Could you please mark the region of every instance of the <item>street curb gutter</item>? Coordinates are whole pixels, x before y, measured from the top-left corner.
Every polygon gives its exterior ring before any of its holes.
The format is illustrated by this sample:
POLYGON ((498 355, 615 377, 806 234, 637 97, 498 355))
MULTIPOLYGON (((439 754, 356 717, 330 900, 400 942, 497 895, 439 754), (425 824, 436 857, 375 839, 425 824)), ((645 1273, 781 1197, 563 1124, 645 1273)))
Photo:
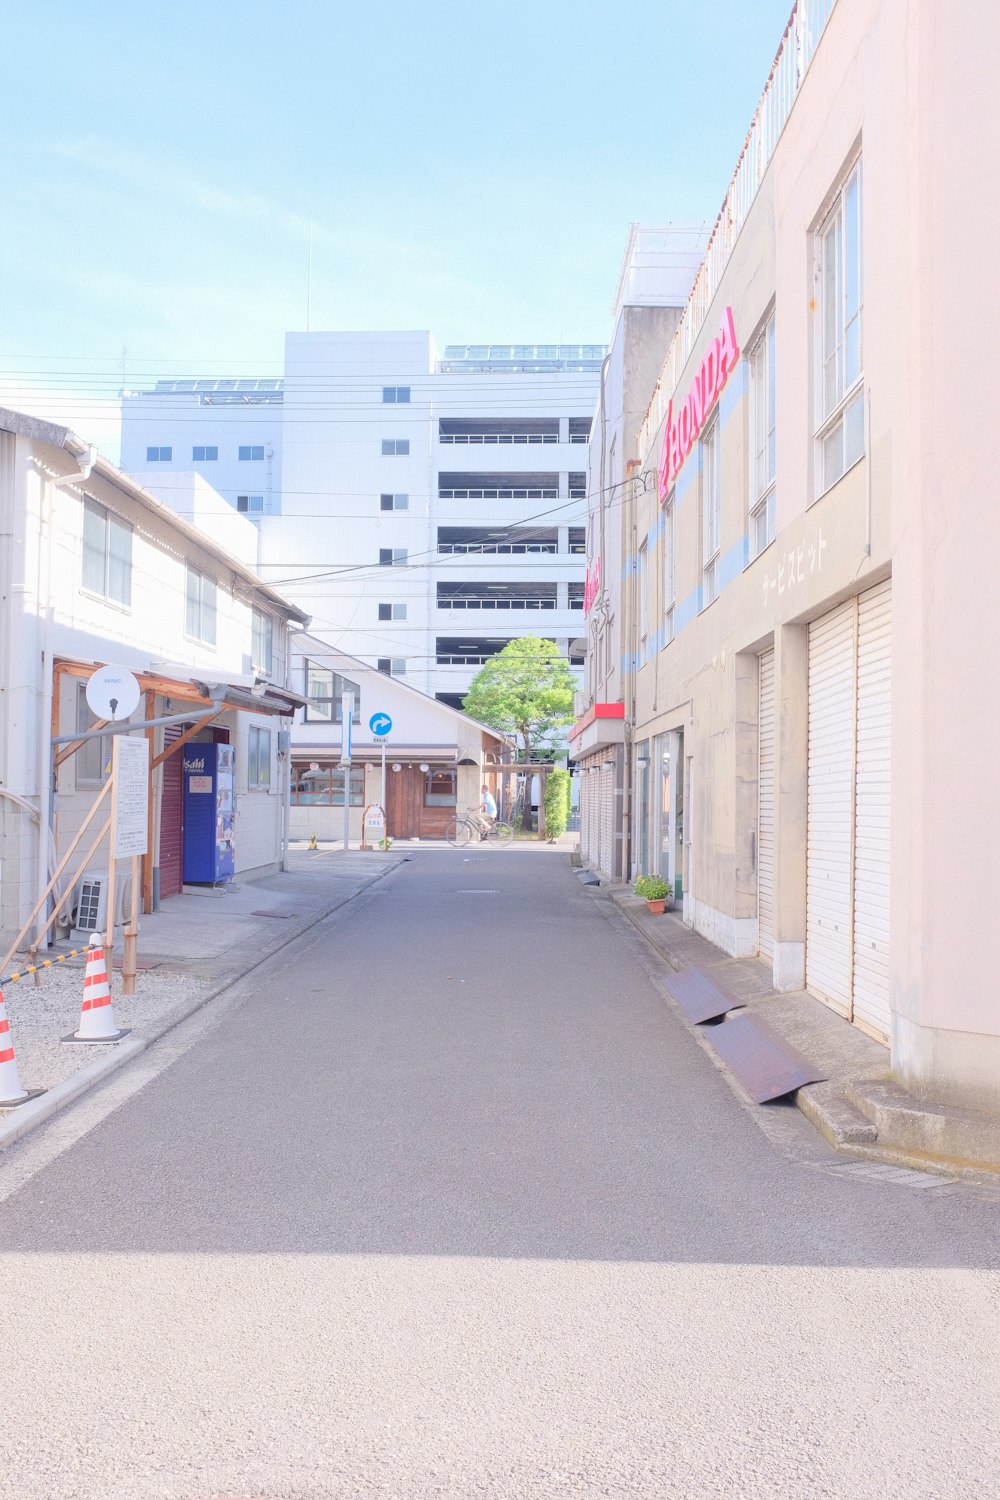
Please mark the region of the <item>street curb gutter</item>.
POLYGON ((273 940, 244 963, 228 971, 217 984, 185 1006, 170 1011, 150 1028, 143 1037, 132 1037, 115 1047, 113 1052, 93 1062, 36 1098, 11 1111, 9 1118, 0 1125, 0 1150, 14 1143, 124 1066, 168 1033, 340 908, 346 905, 404 863, 406 858, 399 858, 363 881, 349 893, 339 897, 273 940))

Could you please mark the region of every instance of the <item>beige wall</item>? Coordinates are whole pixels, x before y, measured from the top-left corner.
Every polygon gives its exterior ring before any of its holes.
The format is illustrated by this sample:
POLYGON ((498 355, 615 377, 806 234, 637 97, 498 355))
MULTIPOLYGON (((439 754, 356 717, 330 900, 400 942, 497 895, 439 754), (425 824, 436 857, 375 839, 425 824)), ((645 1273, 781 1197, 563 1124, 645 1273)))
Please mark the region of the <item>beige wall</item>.
MULTIPOLYGON (((637 497, 635 547, 646 537, 654 564, 649 585, 648 659, 636 665, 635 739, 681 728, 694 769, 694 803, 688 809, 693 881, 684 910, 690 920, 735 952, 753 949, 756 903, 752 840, 756 821, 756 655, 775 646, 778 702, 775 976, 783 989, 804 982, 807 623, 892 573, 893 707, 891 954, 894 1071, 929 1096, 1000 1105, 1000 1012, 993 894, 1000 874, 1000 837, 990 774, 1000 727, 1000 694, 994 669, 993 560, 999 543, 991 430, 1000 384, 990 325, 997 299, 996 243, 1000 214, 991 188, 1000 109, 986 59, 1000 55, 1000 11, 979 0, 960 14, 926 0, 852 0, 834 11, 674 396, 682 402, 728 303, 744 354, 772 304, 776 310, 777 420, 777 536, 758 560, 744 565, 748 496, 748 378, 744 359, 720 398, 722 495, 721 556, 729 574, 717 601, 699 613, 693 602, 701 576, 697 445, 678 480, 676 507, 676 639, 662 645, 662 514, 654 495, 637 497), (867 456, 819 499, 814 470, 815 333, 814 233, 859 146, 864 171, 864 372, 870 415, 867 456)), ((646 473, 658 464, 662 427, 642 461, 646 473)))

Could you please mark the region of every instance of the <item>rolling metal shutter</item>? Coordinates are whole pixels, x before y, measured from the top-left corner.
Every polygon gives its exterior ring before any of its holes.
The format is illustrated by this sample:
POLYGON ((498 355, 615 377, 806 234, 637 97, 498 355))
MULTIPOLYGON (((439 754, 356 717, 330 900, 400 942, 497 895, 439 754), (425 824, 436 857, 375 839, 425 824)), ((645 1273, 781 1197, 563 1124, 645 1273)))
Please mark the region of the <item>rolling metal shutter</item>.
POLYGON ((856 684, 856 603, 851 601, 809 625, 806 986, 843 1015, 850 1016, 853 937, 852 864, 853 860, 856 684))
POLYGON ((859 596, 858 607, 857 728, 853 964, 853 1019, 864 1029, 885 1040, 889 1038, 890 808, 890 746, 891 590, 889 581, 859 596))
POLYGON ((760 654, 759 663, 759 732, 758 787, 757 878, 758 904, 758 950, 761 957, 773 959, 774 949, 774 825, 775 717, 775 663, 773 649, 760 654))
POLYGON ((615 842, 614 837, 614 765, 602 765, 599 778, 600 794, 600 847, 599 866, 601 870, 610 875, 614 873, 615 842))
MULTIPOLYGON (((180 893, 182 888, 183 751, 175 751, 162 761, 162 782, 160 814, 159 861, 159 899, 163 900, 180 893)), ((164 750, 180 738, 185 725, 164 726, 164 750)))

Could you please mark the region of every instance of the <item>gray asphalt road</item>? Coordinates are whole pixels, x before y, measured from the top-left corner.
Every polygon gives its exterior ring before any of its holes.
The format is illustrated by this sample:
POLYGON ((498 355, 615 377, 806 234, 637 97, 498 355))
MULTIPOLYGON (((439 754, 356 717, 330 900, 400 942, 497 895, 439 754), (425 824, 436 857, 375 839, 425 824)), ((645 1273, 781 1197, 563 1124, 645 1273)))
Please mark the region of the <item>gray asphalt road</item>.
POLYGON ((1000 1492, 999 1203, 963 1187, 903 1185, 847 1169, 815 1143, 799 1116, 772 1115, 771 1139, 671 1013, 628 929, 572 877, 563 857, 512 851, 422 853, 254 980, 245 993, 147 1057, 139 1071, 14 1149, 0 1170, 0 1333, 4 1378, 0 1472, 2 1500, 201 1500, 205 1497, 620 1497, 929 1500, 1000 1492))

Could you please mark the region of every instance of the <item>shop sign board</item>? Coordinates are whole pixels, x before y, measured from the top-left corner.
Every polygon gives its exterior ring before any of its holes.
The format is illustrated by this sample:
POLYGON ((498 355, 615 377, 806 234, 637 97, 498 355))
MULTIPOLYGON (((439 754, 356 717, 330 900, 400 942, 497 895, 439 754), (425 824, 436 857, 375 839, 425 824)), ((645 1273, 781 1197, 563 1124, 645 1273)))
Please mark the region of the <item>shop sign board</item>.
POLYGON ((683 465, 740 357, 740 351, 736 338, 732 308, 727 306, 723 318, 720 332, 709 346, 685 400, 675 416, 672 399, 668 406, 658 473, 658 491, 661 502, 665 500, 670 486, 683 465))

